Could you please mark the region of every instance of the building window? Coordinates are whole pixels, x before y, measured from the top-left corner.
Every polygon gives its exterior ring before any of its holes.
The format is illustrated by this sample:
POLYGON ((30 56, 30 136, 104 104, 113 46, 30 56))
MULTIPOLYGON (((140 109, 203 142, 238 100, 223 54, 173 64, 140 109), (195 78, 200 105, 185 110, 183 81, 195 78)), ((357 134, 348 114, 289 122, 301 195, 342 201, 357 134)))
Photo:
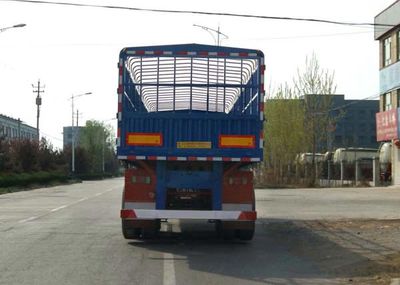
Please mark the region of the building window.
POLYGON ((384 66, 387 66, 391 64, 391 37, 389 37, 385 39, 383 43, 383 52, 384 66))
POLYGON ((9 138, 11 138, 11 128, 10 127, 6 127, 6 136, 9 138))
POLYGON ((390 92, 383 95, 383 105, 384 111, 387 111, 392 109, 391 98, 391 94, 390 92))
POLYGON ((397 59, 400 60, 400 29, 397 33, 397 59))
POLYGON ((397 89, 396 98, 397 96, 397 108, 400 108, 400 89, 397 89))

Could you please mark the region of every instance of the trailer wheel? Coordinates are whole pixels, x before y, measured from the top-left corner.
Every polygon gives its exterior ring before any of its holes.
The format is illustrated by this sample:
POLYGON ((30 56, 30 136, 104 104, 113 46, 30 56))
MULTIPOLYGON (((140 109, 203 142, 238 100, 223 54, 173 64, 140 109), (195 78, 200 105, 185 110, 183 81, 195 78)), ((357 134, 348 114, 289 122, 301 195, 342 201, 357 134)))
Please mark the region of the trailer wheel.
POLYGON ((141 233, 141 229, 139 228, 135 228, 128 224, 130 223, 124 219, 122 219, 122 232, 125 239, 137 239, 139 238, 141 233))
POLYGON ((249 222, 249 228, 247 229, 241 229, 237 230, 236 234, 239 239, 245 241, 247 241, 252 240, 255 232, 255 222, 249 222))
POLYGON ((225 240, 231 240, 235 238, 235 229, 234 229, 231 227, 226 227, 226 222, 220 221, 216 221, 215 227, 216 227, 217 236, 225 240), (225 223, 225 227, 224 225, 225 223))
POLYGON ((150 224, 145 227, 144 226, 141 230, 140 228, 141 238, 144 239, 152 239, 156 237, 157 237, 158 234, 161 226, 161 222, 158 218, 157 220, 153 220, 149 222, 150 224))

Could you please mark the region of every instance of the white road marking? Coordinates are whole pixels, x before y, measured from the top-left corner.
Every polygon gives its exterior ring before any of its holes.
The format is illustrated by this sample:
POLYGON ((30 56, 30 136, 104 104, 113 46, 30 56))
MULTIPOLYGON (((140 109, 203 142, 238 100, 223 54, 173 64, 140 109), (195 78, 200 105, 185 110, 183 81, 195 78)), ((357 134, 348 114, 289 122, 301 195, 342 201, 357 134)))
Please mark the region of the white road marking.
POLYGON ((169 253, 164 253, 163 256, 164 261, 163 268, 164 272, 163 273, 163 285, 176 285, 175 270, 174 266, 174 262, 173 258, 174 258, 173 254, 169 253))
POLYGON ((29 218, 18 221, 18 223, 23 223, 31 221, 36 219, 39 217, 33 216, 31 217, 29 217, 29 218))
POLYGON ((47 212, 43 214, 38 216, 34 216, 18 221, 18 223, 24 223, 40 218, 49 214, 52 213, 56 212, 60 210, 87 200, 91 198, 94 198, 111 191, 116 189, 117 188, 112 188, 100 193, 98 193, 96 194, 91 197, 85 197, 78 200, 69 204, 63 205, 56 208, 52 209, 47 212))
POLYGON ((55 212, 62 209, 66 208, 68 205, 64 205, 59 207, 58 207, 51 210, 49 211, 51 212, 55 212))

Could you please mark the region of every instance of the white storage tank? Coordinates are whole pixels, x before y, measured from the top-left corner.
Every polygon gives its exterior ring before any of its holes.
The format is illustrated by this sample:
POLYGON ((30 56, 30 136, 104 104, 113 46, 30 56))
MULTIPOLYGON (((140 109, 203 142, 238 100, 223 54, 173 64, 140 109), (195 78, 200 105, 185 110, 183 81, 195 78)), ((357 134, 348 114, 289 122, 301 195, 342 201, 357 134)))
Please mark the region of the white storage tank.
POLYGON ((334 155, 333 160, 335 164, 340 164, 342 160, 348 163, 355 163, 356 160, 365 159, 372 159, 376 157, 378 157, 378 151, 377 149, 367 148, 339 148, 335 151, 334 155))

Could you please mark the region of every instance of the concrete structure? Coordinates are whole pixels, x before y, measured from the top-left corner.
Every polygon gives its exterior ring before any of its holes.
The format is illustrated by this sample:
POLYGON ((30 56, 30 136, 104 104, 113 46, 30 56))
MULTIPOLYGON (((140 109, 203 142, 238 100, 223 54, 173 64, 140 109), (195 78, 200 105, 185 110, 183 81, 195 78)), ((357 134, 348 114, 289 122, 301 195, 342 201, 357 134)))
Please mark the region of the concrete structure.
POLYGON ((375 40, 379 40, 380 76, 380 113, 378 114, 377 129, 379 141, 393 141, 392 158, 392 183, 400 185, 400 151, 396 144, 399 140, 399 124, 398 115, 400 104, 400 1, 398 0, 375 17, 375 40))
POLYGON ((329 134, 327 144, 327 150, 333 150, 343 147, 372 148, 378 148, 379 145, 376 139, 376 114, 379 110, 379 100, 346 100, 344 95, 334 95, 332 99, 332 116, 339 116, 339 119, 334 127, 334 130, 329 134))
POLYGON ((72 144, 72 142, 73 132, 75 135, 75 147, 80 145, 80 135, 83 128, 84 130, 84 127, 79 127, 75 126, 73 127, 69 126, 67 127, 63 127, 63 148, 72 144))
POLYGON ((379 110, 379 100, 346 100, 344 95, 337 94, 329 95, 316 95, 306 95, 302 98, 306 101, 309 100, 313 101, 315 105, 326 106, 319 109, 317 108, 316 112, 324 113, 329 109, 330 117, 337 121, 333 125, 328 127, 326 138, 317 147, 317 152, 333 151, 338 148, 346 148, 350 147, 365 148, 378 148, 379 145, 376 139, 376 114, 379 110), (325 100, 326 97, 330 99, 325 100))
POLYGON ((0 114, 0 137, 4 137, 7 139, 21 139, 38 140, 37 133, 37 129, 24 123, 19 119, 16 119, 0 114))

